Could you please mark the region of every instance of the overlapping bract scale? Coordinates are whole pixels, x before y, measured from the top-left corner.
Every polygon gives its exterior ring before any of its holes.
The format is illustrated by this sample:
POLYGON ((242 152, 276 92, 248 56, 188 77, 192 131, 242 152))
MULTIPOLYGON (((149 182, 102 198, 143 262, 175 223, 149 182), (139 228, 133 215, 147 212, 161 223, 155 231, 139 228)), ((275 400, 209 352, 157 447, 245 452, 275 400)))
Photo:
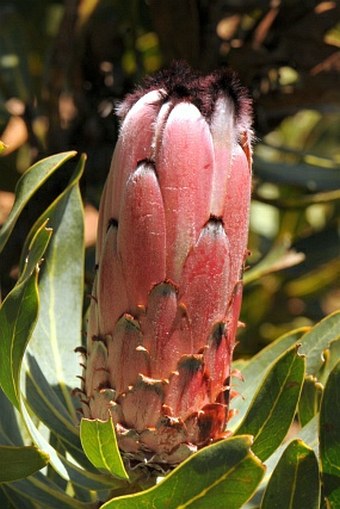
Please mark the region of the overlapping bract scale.
POLYGON ((158 150, 156 154, 156 167, 163 198, 166 222, 167 276, 178 284, 180 279, 184 263, 191 248, 196 242, 201 230, 210 214, 209 208, 212 185, 213 167, 213 150, 212 139, 208 124, 197 108, 192 103, 182 102, 175 105, 168 117, 163 128, 162 137, 162 142, 158 144, 158 150))
POLYGON ((139 89, 125 100, 119 110, 122 120, 121 129, 101 203, 96 257, 98 265, 90 308, 87 338, 87 364, 84 373, 84 415, 93 418, 114 418, 120 448, 137 459, 171 465, 181 461, 198 448, 224 436, 228 414, 230 367, 242 297, 242 275, 246 254, 251 177, 250 114, 249 99, 231 72, 217 72, 205 77, 176 67, 147 81, 145 90, 139 89))
POLYGON ((163 201, 156 175, 151 165, 146 163, 139 165, 127 180, 123 194, 118 226, 118 253, 120 257, 124 279, 131 311, 135 314, 138 306, 146 305, 148 294, 155 284, 165 279, 166 247, 166 234, 163 201))

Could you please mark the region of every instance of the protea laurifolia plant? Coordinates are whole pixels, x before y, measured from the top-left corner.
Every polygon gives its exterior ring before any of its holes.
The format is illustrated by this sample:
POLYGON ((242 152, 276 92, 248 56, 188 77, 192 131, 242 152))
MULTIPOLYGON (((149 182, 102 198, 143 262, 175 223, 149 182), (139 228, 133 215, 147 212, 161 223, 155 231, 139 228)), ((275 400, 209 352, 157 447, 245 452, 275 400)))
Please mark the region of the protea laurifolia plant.
POLYGON ((120 133, 101 202, 96 256, 97 269, 89 315, 83 394, 84 417, 106 419, 111 416, 115 424, 120 448, 127 457, 170 465, 176 464, 201 447, 225 436, 230 388, 230 368, 242 296, 242 276, 246 255, 251 179, 251 126, 249 98, 232 71, 219 71, 203 77, 182 65, 175 65, 169 70, 147 80, 143 88, 128 96, 118 110, 121 121, 120 133))

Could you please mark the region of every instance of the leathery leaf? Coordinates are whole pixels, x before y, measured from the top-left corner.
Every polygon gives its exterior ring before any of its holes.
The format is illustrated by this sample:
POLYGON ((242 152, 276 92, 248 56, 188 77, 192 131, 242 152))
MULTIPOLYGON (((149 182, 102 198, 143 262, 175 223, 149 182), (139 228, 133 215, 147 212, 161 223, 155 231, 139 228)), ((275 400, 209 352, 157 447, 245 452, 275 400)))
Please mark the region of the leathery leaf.
POLYGON ((238 509, 249 499, 262 479, 265 468, 257 457, 250 450, 252 439, 248 436, 240 436, 223 440, 201 450, 193 455, 180 465, 157 485, 141 493, 115 498, 103 505, 101 509, 147 509, 151 508, 156 509, 182 509, 186 508, 203 509, 210 507, 217 509, 238 509))

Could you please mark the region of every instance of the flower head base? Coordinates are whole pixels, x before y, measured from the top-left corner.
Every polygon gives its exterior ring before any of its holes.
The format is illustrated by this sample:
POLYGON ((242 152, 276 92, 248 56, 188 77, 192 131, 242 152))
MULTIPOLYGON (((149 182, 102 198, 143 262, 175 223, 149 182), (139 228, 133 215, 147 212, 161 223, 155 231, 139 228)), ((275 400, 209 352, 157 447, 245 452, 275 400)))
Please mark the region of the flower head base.
POLYGON ((85 417, 107 419, 110 414, 115 422, 120 449, 133 457, 171 465, 181 461, 198 448, 224 436, 228 414, 230 367, 242 296, 242 273, 246 255, 251 179, 250 101, 233 73, 225 71, 203 76, 194 73, 185 66, 178 65, 146 81, 145 87, 127 97, 120 107, 121 129, 101 202, 97 246, 97 270, 89 316, 83 409, 85 417))

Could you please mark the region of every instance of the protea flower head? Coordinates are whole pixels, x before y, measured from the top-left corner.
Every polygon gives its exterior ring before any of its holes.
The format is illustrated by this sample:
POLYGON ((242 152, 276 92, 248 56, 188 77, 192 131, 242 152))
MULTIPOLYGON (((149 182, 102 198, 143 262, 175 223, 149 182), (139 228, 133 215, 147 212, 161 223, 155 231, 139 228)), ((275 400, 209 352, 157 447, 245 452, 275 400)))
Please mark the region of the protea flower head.
POLYGON ((145 87, 128 96, 119 109, 121 128, 101 202, 96 255, 97 267, 88 325, 86 362, 83 391, 85 417, 102 419, 113 418, 120 448, 128 457, 171 465, 176 464, 201 447, 224 436, 228 417, 230 367, 242 295, 242 275, 246 254, 251 178, 250 101, 232 71, 218 71, 203 77, 182 65, 176 65, 146 81, 145 87))

